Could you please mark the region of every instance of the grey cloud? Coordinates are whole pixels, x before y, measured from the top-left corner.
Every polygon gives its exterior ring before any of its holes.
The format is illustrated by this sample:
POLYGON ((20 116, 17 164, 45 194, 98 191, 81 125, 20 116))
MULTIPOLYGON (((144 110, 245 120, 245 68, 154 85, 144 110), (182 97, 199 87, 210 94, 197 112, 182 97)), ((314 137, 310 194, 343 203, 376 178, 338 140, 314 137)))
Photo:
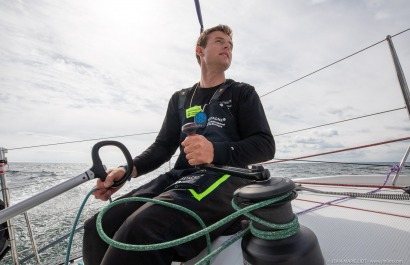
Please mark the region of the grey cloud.
POLYGON ((324 137, 330 137, 339 135, 338 131, 334 129, 329 129, 331 130, 326 130, 316 131, 314 132, 315 134, 316 135, 324 137))
POLYGON ((65 64, 74 66, 80 73, 84 73, 83 69, 92 70, 93 68, 93 66, 79 60, 72 58, 71 58, 60 53, 54 52, 47 54, 53 61, 61 62, 65 64))

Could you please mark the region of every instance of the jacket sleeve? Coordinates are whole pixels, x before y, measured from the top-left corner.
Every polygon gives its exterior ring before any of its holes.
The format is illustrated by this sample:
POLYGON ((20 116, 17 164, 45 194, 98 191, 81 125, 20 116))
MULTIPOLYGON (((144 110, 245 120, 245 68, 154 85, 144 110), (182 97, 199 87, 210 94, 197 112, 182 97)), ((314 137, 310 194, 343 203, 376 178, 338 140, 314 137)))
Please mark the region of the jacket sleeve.
POLYGON ((156 169, 169 160, 175 152, 179 146, 179 139, 181 127, 178 115, 177 107, 178 101, 178 95, 176 92, 171 98, 169 102, 166 114, 161 128, 153 144, 149 147, 141 154, 133 159, 134 164, 137 169, 138 176, 148 173, 156 169))

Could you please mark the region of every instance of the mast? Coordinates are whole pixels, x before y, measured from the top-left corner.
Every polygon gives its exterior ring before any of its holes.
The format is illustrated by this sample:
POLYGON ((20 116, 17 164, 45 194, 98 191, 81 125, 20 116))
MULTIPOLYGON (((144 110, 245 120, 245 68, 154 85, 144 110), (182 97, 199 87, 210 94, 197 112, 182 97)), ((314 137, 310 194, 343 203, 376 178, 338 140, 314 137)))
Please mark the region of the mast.
POLYGON ((405 102, 407 110, 410 119, 410 94, 405 77, 404 73, 403 71, 399 60, 390 35, 389 34, 386 38, 387 42, 388 42, 392 57, 395 67, 397 75, 405 102))
MULTIPOLYGON (((388 42, 392 57, 396 71, 398 79, 406 106, 409 117, 410 119, 410 94, 405 77, 404 73, 403 71, 399 60, 394 46, 390 35, 389 34, 386 38, 387 42, 388 42)), ((405 164, 408 156, 410 152, 410 145, 400 163, 399 167, 394 178, 391 185, 395 185, 399 175, 402 168, 405 164)))

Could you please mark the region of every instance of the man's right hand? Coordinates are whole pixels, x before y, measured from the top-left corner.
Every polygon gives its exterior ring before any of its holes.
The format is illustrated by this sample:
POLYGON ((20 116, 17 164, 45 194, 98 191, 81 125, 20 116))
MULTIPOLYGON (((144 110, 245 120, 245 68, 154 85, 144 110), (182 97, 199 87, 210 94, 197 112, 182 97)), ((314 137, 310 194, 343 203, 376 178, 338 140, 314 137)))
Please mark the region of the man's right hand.
POLYGON ((106 171, 108 174, 104 182, 97 178, 97 182, 95 188, 99 189, 97 190, 92 194, 94 195, 96 199, 100 199, 101 200, 106 201, 125 184, 125 183, 120 186, 113 188, 110 187, 114 184, 114 181, 118 181, 119 180, 124 176, 126 172, 125 168, 121 167, 106 171))

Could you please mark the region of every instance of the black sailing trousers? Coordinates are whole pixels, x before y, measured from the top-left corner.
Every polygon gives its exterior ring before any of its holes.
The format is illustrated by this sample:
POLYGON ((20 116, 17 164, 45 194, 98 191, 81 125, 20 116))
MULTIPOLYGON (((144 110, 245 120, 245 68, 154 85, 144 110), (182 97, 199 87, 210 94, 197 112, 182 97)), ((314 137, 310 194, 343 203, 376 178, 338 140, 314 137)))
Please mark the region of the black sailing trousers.
MULTIPOLYGON (((221 174, 211 173, 203 171, 192 173, 193 169, 187 170, 173 170, 161 175, 157 178, 122 197, 137 196, 165 201, 183 206, 193 211, 200 216, 207 226, 216 222, 234 212, 231 203, 234 191, 250 181, 231 176, 221 182, 221 174), (199 199, 194 197, 189 188, 199 193, 206 191, 206 195, 199 199)), ((102 220, 103 229, 107 235, 117 241, 132 244, 151 244, 164 242, 180 238, 202 229, 199 223, 190 215, 179 210, 156 204, 140 202, 129 202, 112 207, 104 216, 102 220)), ((118 264, 125 265, 129 264, 148 265, 168 265, 175 261, 186 261, 193 258, 206 247, 206 240, 204 236, 181 245, 165 249, 150 251, 125 251, 108 245, 99 236, 96 227, 96 215, 85 222, 83 244, 83 257, 85 265, 114 265, 118 264)), ((224 232, 230 223, 210 233, 212 241, 224 232)))

